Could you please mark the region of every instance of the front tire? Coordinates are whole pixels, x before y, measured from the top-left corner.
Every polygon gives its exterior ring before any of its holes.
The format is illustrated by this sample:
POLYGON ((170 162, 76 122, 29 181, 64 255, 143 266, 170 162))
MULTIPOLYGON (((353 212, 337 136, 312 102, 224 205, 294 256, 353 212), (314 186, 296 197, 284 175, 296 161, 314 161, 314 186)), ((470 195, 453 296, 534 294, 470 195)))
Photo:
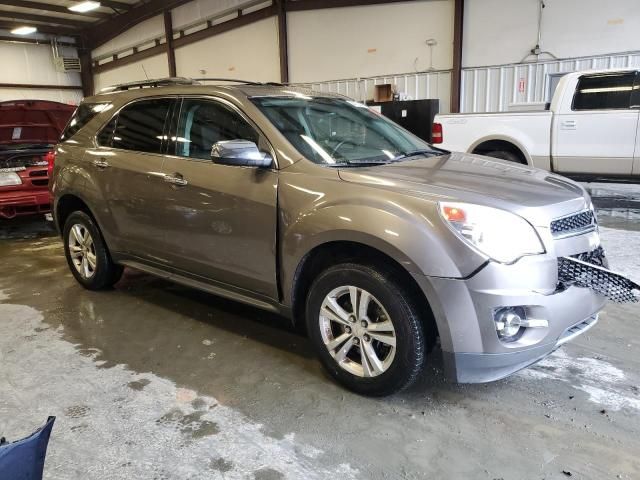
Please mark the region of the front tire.
POLYGON ((122 277, 123 267, 115 264, 112 260, 101 234, 94 220, 83 211, 76 211, 67 218, 63 230, 63 237, 66 259, 72 273, 78 282, 84 287, 90 290, 99 290, 111 287, 122 277))
POLYGON ((324 367, 337 381, 356 393, 372 396, 384 396, 400 391, 413 383, 423 369, 427 348, 420 311, 409 291, 398 278, 375 267, 349 263, 332 266, 320 274, 311 287, 307 302, 306 318, 309 335, 324 367))

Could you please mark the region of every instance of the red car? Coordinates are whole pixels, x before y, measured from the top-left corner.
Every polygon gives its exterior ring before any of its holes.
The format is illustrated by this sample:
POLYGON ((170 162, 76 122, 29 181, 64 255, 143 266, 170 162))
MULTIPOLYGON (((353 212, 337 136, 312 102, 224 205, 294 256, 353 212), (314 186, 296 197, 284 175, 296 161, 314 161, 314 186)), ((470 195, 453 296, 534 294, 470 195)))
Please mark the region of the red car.
POLYGON ((0 102, 0 218, 10 219, 17 216, 51 212, 51 199, 48 191, 49 167, 53 165, 53 145, 57 143, 61 133, 74 111, 76 106, 50 101, 36 100, 18 100, 14 101, 0 102))

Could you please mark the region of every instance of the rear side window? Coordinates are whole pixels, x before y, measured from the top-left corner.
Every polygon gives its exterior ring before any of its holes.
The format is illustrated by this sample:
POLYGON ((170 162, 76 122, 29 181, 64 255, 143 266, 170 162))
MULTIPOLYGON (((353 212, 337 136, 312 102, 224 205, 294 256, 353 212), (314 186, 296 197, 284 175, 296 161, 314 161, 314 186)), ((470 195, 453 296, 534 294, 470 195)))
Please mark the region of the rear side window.
POLYGON ((626 109, 630 108, 631 95, 632 94, 635 77, 635 73, 624 73, 620 74, 603 74, 582 76, 579 80, 573 101, 572 110, 593 110, 616 109, 626 109))
POLYGON ((70 139, 74 135, 99 113, 107 108, 110 104, 106 103, 83 103, 77 108, 66 127, 62 133, 60 139, 61 142, 70 139))
POLYGON ((151 153, 161 153, 164 136, 165 123, 171 103, 170 99, 150 99, 136 102, 123 108, 118 115, 110 144, 115 148, 151 153))

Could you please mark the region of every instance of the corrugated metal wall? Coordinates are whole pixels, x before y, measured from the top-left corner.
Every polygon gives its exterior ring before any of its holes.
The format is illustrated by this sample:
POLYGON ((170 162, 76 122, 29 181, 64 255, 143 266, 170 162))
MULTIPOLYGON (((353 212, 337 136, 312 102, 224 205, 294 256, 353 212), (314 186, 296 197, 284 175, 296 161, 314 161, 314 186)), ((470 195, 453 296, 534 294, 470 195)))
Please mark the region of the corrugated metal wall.
POLYGON ((621 54, 546 61, 531 63, 471 68, 464 69, 462 75, 461 112, 494 112, 520 109, 537 105, 541 107, 550 100, 553 86, 562 74, 582 70, 616 68, 640 68, 640 51, 621 54))
POLYGON ((450 98, 451 70, 432 70, 432 71, 391 75, 354 79, 349 79, 303 84, 305 86, 321 92, 330 92, 342 94, 360 101, 364 101, 373 99, 374 86, 378 84, 395 84, 397 91, 407 94, 412 99, 440 99, 440 112, 449 112, 450 98))
MULTIPOLYGON (((616 68, 640 68, 640 51, 618 54, 543 61, 534 63, 512 64, 462 69, 461 111, 466 113, 477 112, 494 112, 527 109, 542 109, 545 103, 550 101, 554 88, 562 74, 582 70, 616 68)), ((303 85, 320 91, 339 93, 361 101, 372 100, 374 85, 388 83, 395 84, 398 92, 404 92, 414 99, 440 99, 440 113, 450 113, 450 92, 451 70, 440 70, 354 79, 349 79, 319 82, 303 85)))

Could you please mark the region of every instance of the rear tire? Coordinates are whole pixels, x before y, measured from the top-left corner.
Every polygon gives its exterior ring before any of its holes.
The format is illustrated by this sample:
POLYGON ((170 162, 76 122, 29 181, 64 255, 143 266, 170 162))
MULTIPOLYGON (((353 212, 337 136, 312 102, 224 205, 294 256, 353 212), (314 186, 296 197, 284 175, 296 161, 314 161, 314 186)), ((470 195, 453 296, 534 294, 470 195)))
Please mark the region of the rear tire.
POLYGON ((103 238, 95 222, 89 215, 82 211, 75 211, 67 218, 63 230, 63 237, 66 259, 72 273, 78 282, 84 287, 90 290, 99 290, 111 287, 122 277, 123 267, 114 263, 111 258, 103 238))
POLYGON ((491 151, 483 154, 485 156, 501 159, 520 164, 527 164, 515 153, 510 151, 502 150, 491 151))
POLYGON ((310 288, 306 309, 307 330, 323 365, 332 377, 349 389, 359 394, 371 396, 386 396, 397 392, 412 384, 424 368, 425 358, 432 335, 425 336, 420 311, 409 290, 394 275, 375 267, 351 263, 344 263, 328 268, 317 277, 310 288), (353 306, 354 299, 357 306, 353 306))

